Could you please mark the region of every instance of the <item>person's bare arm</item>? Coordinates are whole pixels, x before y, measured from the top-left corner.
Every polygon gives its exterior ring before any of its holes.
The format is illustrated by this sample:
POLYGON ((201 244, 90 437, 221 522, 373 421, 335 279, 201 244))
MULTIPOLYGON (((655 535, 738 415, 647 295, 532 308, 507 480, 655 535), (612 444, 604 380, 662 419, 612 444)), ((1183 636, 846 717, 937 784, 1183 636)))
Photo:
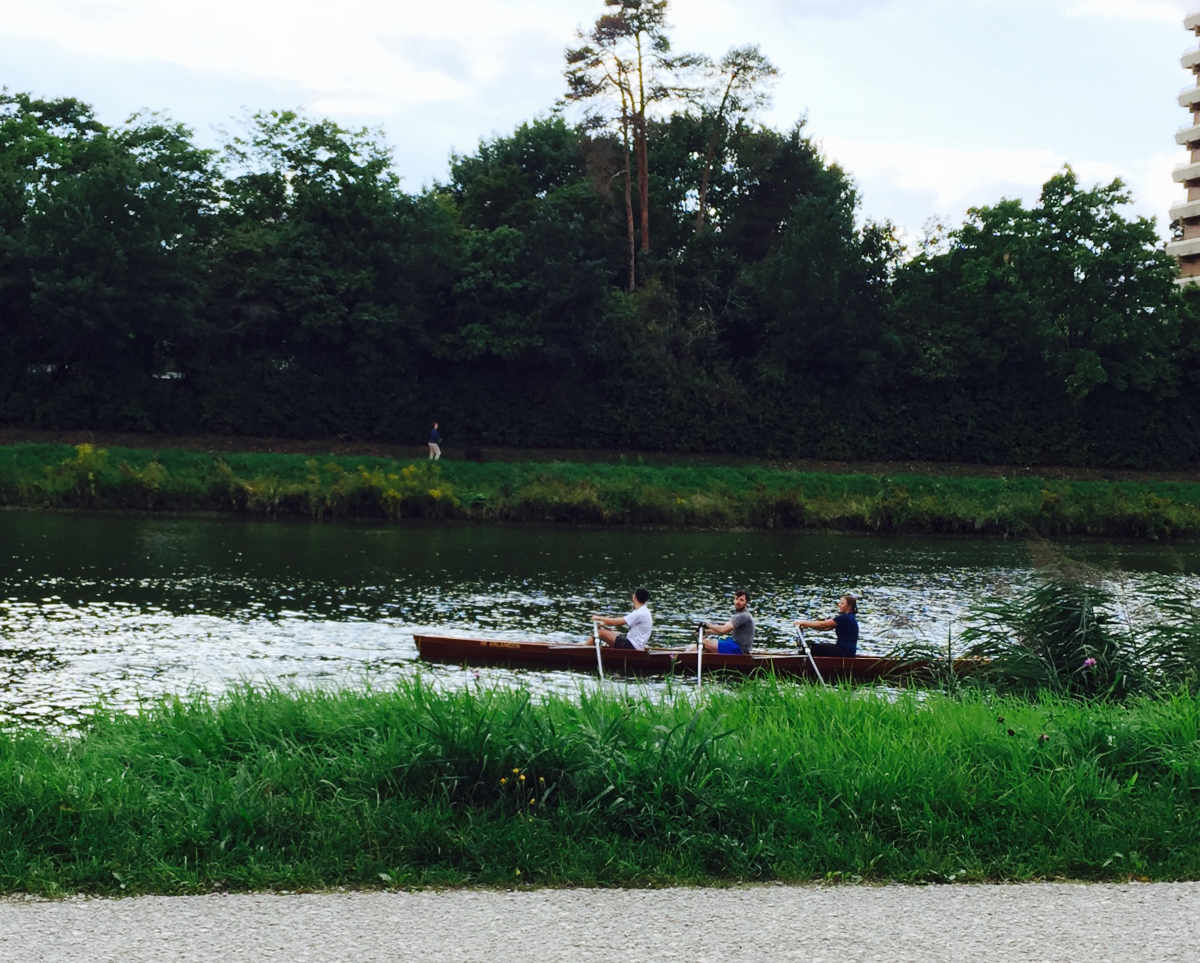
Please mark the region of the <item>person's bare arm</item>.
POLYGON ((731 621, 720 625, 706 622, 703 624, 705 631, 714 633, 727 635, 733 633, 733 626, 731 621))
POLYGON ((833 619, 825 619, 821 620, 795 620, 794 625, 799 628, 808 628, 818 630, 827 630, 834 629, 836 624, 833 619))

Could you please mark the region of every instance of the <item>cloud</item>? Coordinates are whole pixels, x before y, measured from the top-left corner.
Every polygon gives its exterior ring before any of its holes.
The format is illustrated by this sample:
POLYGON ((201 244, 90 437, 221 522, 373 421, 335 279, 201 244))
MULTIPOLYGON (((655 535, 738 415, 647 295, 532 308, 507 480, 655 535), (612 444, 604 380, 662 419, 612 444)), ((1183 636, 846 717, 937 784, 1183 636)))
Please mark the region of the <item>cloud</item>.
POLYGON ((1065 13, 1068 17, 1146 22, 1180 25, 1192 4, 1183 0, 1069 0, 1065 13))
POLYGON ((1135 203, 1139 213, 1155 218, 1160 235, 1164 237, 1168 235, 1170 207, 1186 200, 1186 191, 1171 178, 1173 169, 1186 161, 1187 155, 1181 151, 1162 151, 1144 159, 1137 170, 1131 172, 1128 182, 1135 193, 1135 203))
MULTIPOLYGON (((885 180, 903 190, 932 196, 936 209, 947 209, 989 203, 997 188, 1038 188, 1067 162, 1067 158, 1049 149, 1017 149, 956 147, 939 143, 882 141, 830 137, 820 140, 826 156, 842 165, 854 175, 885 180)), ((1122 173, 1118 168, 1108 163, 1087 161, 1071 165, 1084 181, 1108 181, 1122 173)))
MULTIPOLYGON (((671 0, 674 46, 718 55, 732 43, 758 41, 785 72, 765 121, 783 129, 807 115, 826 149, 860 183, 869 215, 920 224, 932 213, 956 215, 968 206, 995 203, 1002 195, 1036 199, 1038 187, 1069 159, 1086 182, 1105 181, 1119 174, 1138 192, 1138 209, 1155 214, 1178 198, 1168 162, 1147 155, 1171 144, 1171 133, 1185 118, 1173 102, 1182 19, 1200 0, 1014 0, 1001 23, 991 0, 671 0), (1079 100, 1079 76, 1092 76, 1092 103, 1079 100), (1079 47, 1080 18, 1091 18, 1094 37, 1079 47), (1141 48, 1123 43, 1137 21, 1142 21, 1141 48), (1078 161, 1087 150, 1111 163, 1078 161), (979 142, 986 120, 991 142, 979 142)), ((604 9, 602 0, 443 0, 435 4, 369 0, 187 0, 35 0, 6 4, 0 52, 10 86, 79 96, 110 112, 102 118, 112 123, 149 101, 198 128, 225 121, 240 105, 301 107, 352 124, 386 128, 413 183, 444 175, 446 151, 466 148, 545 110, 562 91, 562 53, 577 27, 589 25, 604 9)))
POLYGON ((774 14, 791 18, 819 18, 841 20, 852 20, 883 7, 890 6, 897 0, 776 0, 771 5, 774 14))
POLYGON ((14 5, 5 12, 5 34, 53 44, 83 56, 130 63, 164 62, 202 73, 270 82, 360 107, 374 100, 397 106, 464 99, 479 86, 493 83, 513 67, 513 53, 521 44, 559 42, 570 30, 561 14, 555 15, 550 0, 535 0, 513 5, 483 0, 450 0, 441 4, 400 4, 369 0, 346 0, 334 6, 315 0, 185 0, 164 4, 156 0, 125 0, 109 3, 74 0, 47 0, 14 5), (430 48, 444 55, 430 58, 430 48))
MULTIPOLYGON (((827 159, 843 166, 859 185, 868 218, 894 220, 908 242, 921 236, 921 227, 931 216, 946 218, 950 224, 963 217, 967 208, 994 204, 1006 197, 1034 204, 1044 183, 1068 162, 1068 158, 1050 149, 1007 149, 948 146, 942 143, 881 141, 827 136, 819 142, 827 159), (887 199, 889 210, 879 210, 879 199, 887 199)), ((1134 194, 1129 215, 1153 217, 1162 238, 1168 233, 1167 209, 1183 197, 1171 177, 1171 169, 1181 161, 1178 153, 1165 151, 1136 161, 1128 169, 1107 161, 1077 158, 1069 162, 1084 185, 1106 184, 1119 177, 1134 194)))

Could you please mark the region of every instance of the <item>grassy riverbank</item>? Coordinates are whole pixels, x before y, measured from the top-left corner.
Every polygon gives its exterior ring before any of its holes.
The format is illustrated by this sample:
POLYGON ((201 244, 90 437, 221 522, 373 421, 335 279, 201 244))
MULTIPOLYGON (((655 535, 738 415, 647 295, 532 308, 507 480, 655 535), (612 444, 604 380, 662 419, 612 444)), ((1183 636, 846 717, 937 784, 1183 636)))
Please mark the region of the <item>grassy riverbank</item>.
POLYGON ((635 885, 756 880, 864 880, 1200 879, 1200 846, 1193 820, 1200 793, 1200 700, 1183 694, 1119 707, 1049 699, 1039 703, 975 696, 886 699, 866 691, 832 690, 767 681, 707 694, 699 708, 680 696, 659 704, 622 692, 532 703, 517 691, 437 694, 415 682, 384 693, 294 694, 242 691, 216 702, 165 702, 134 716, 102 715, 77 739, 30 731, 0 735, 0 892, 181 892, 227 889, 458 885, 635 885))
POLYGON ((1163 538, 1200 536, 1200 482, 1119 481, 801 472, 763 466, 729 467, 699 464, 668 466, 627 463, 416 461, 371 457, 98 448, 89 445, 13 444, 0 447, 0 503, 17 506, 230 512, 255 516, 362 519, 451 518, 471 520, 686 527, 832 529, 871 532, 1163 538))

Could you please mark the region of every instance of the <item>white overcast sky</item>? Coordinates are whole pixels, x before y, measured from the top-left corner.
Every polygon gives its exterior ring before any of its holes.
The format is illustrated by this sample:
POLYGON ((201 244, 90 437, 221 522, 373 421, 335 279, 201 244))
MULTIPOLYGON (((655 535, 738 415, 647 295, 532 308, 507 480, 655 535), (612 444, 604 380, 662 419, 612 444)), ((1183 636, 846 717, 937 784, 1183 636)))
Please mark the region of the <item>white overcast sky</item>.
MULTIPOLYGON (((720 56, 730 46, 757 42, 782 71, 773 109, 761 119, 782 130, 806 115, 810 135, 856 179, 867 218, 894 220, 913 238, 932 217, 959 224, 967 207, 1016 196, 1031 202, 1042 182, 1067 162, 1090 184, 1121 176, 1134 191, 1136 212, 1156 217, 1165 236, 1167 207, 1184 196, 1171 180, 1171 169, 1186 159, 1172 135, 1191 121, 1175 99, 1190 80, 1178 57, 1198 42, 1181 27, 1184 15, 1200 10, 1200 0, 705 0, 672 0, 670 11, 675 47, 720 56)), ((575 31, 603 12, 603 0, 340 0, 0 0, 0 85, 42 96, 76 96, 94 105, 101 121, 116 126, 140 108, 159 110, 195 129, 198 142, 212 147, 243 109, 302 108, 350 127, 381 127, 409 192, 446 178, 450 151, 471 152, 478 143, 548 111, 562 91, 562 52, 575 31)))

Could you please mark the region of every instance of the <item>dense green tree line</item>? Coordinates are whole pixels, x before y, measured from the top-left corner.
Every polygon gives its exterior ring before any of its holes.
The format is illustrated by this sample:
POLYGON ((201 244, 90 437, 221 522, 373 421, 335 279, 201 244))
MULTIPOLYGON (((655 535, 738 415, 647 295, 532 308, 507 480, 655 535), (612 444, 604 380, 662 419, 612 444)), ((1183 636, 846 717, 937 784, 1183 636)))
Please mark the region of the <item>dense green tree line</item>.
POLYGON ((575 125, 557 110, 451 159, 448 182, 413 194, 402 189, 380 135, 289 112, 256 113, 217 151, 200 149, 187 128, 154 114, 110 128, 81 101, 0 91, 0 318, 7 348, 0 359, 0 420, 14 426, 421 439, 431 417, 458 443, 726 451, 758 454, 1168 466, 1200 458, 1200 309, 1173 284, 1174 267, 1148 220, 1127 218, 1120 183, 1087 187, 1067 168, 1048 181, 1036 206, 1008 200, 972 211, 963 225, 934 234, 906 257, 888 224, 858 223, 856 188, 847 173, 825 161, 802 123, 784 132, 757 125, 750 115, 775 69, 753 48, 737 48, 718 64, 646 42, 659 74, 644 102, 598 110, 606 88, 585 86, 578 72, 621 59, 623 2, 570 52, 574 95, 596 99, 597 112, 575 125), (680 79, 707 70, 708 87, 680 79))

